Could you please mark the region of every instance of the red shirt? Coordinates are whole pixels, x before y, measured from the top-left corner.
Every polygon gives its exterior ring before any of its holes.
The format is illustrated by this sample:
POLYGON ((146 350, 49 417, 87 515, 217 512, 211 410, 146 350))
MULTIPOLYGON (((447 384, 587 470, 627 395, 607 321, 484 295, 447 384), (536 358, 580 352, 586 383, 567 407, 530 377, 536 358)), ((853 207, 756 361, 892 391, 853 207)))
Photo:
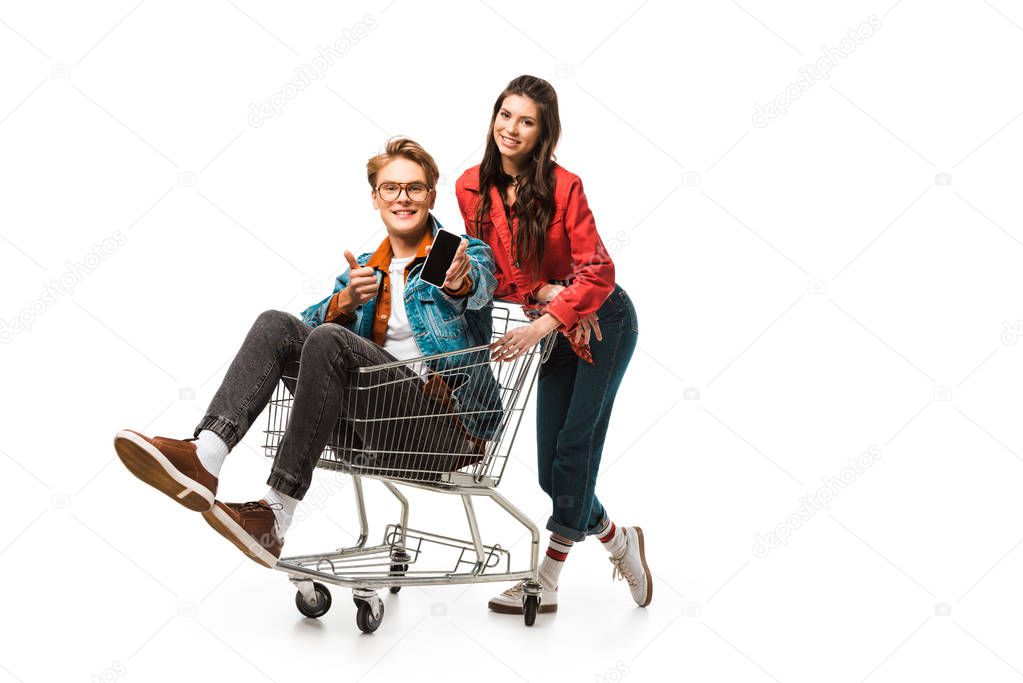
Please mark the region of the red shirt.
MULTIPOLYGON (((547 307, 546 311, 562 322, 566 330, 574 327, 580 318, 598 310, 614 289, 615 281, 614 265, 599 235, 579 177, 555 164, 555 210, 547 234, 546 247, 538 278, 534 278, 518 267, 513 249, 513 238, 518 228, 518 218, 513 215, 509 226, 499 189, 492 187, 490 191, 490 209, 477 236, 492 247, 498 284, 494 297, 526 305, 535 303, 533 296, 542 286, 552 281, 572 281, 547 307)), ((468 233, 475 235, 473 228, 479 201, 479 165, 465 171, 456 183, 456 196, 468 233)))

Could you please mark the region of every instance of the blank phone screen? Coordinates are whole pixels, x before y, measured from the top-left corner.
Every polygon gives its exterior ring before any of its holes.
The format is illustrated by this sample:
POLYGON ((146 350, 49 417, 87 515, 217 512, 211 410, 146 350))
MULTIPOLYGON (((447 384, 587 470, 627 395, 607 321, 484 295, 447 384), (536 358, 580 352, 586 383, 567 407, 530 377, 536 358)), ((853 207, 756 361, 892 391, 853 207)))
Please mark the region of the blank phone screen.
POLYGON ((437 287, 443 287, 446 272, 450 267, 461 241, 459 237, 445 230, 439 230, 436 235, 431 249, 420 275, 420 279, 437 287))

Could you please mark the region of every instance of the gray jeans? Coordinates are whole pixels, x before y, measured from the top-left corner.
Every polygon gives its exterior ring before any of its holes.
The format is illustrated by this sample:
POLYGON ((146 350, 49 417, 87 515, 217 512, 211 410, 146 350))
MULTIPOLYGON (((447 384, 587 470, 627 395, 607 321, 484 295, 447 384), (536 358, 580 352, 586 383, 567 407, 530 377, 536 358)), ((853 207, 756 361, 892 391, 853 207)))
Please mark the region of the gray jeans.
MULTIPOLYGON (((268 484, 284 494, 301 499, 311 483, 314 468, 328 443, 341 443, 340 453, 358 453, 355 469, 372 474, 400 475, 408 471, 424 473, 456 470, 480 458, 454 454, 476 452, 460 420, 422 390, 424 385, 406 365, 362 375, 362 387, 371 385, 380 387, 361 391, 356 385, 356 369, 396 361, 387 351, 342 326, 330 322, 312 328, 290 313, 270 309, 258 315, 194 434, 206 429, 217 433, 233 450, 267 405, 283 375, 297 376, 297 382, 285 380, 294 397, 285 433, 278 446, 268 484), (416 416, 405 424, 400 420, 416 416)), ((430 479, 422 474, 411 478, 430 479)))

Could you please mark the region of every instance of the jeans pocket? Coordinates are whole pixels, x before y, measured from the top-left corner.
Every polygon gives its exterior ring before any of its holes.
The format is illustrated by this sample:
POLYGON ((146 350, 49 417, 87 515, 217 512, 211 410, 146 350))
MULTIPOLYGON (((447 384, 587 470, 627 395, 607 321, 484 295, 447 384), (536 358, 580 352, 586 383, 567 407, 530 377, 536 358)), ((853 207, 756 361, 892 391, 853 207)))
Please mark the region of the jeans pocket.
POLYGON ((617 287, 614 295, 618 298, 623 311, 623 317, 627 317, 627 325, 633 333, 638 334, 638 317, 633 302, 624 289, 617 287))

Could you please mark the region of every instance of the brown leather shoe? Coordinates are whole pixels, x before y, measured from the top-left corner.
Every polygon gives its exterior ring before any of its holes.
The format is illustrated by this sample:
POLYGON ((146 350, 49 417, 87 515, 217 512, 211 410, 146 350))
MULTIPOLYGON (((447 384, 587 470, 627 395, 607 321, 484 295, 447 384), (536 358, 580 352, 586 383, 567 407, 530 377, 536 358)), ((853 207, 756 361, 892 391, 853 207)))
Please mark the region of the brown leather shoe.
POLYGON ((132 430, 121 430, 115 437, 114 443, 118 456, 131 473, 193 511, 206 511, 212 509, 217 489, 218 479, 203 467, 197 456, 194 440, 180 440, 157 436, 152 439, 132 430))
POLYGON ((217 500, 212 510, 203 513, 203 517, 213 528, 230 541, 247 556, 260 564, 271 568, 276 565, 281 553, 283 542, 277 535, 274 511, 265 500, 244 503, 225 503, 217 500))

